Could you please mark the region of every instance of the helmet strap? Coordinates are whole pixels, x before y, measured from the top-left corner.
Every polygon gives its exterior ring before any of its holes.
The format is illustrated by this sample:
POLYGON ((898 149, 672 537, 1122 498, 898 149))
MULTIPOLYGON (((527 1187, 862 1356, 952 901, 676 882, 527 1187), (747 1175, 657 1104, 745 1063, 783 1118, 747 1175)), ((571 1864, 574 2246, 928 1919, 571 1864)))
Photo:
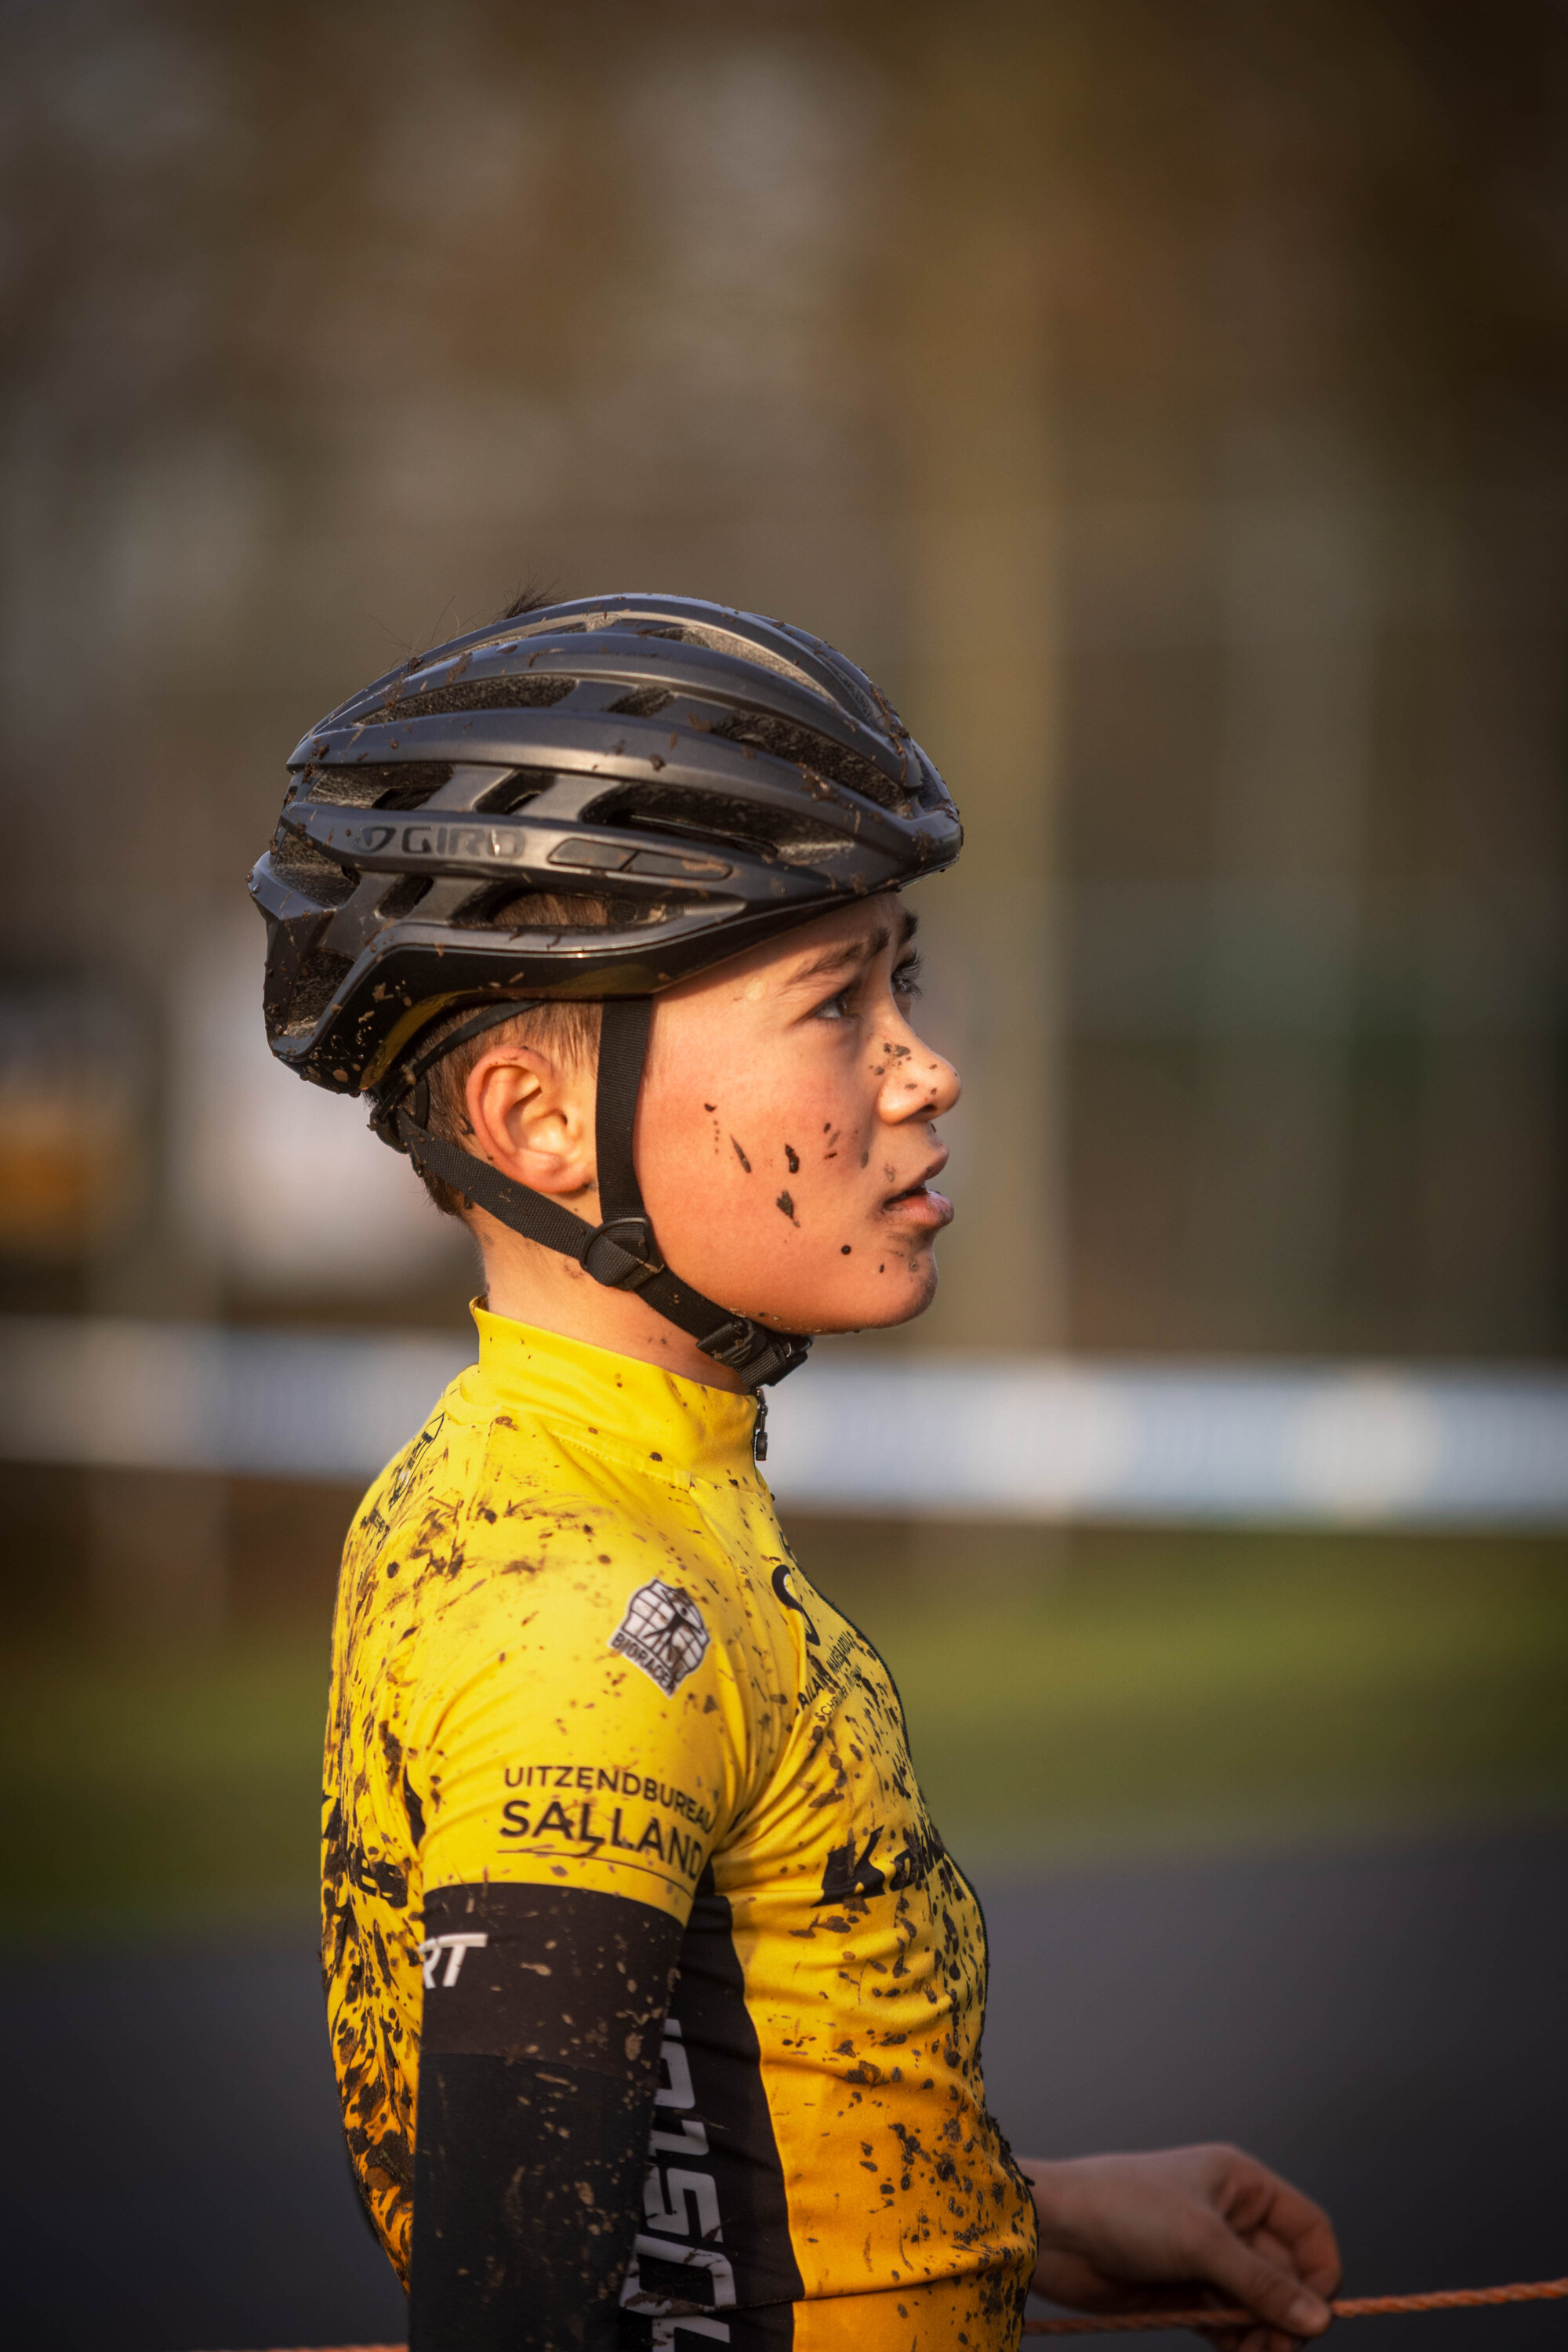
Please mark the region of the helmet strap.
POLYGON ((636 1172, 633 1145, 636 1112, 651 1023, 651 998, 605 999, 595 1108, 595 1142, 602 1222, 595 1227, 552 1198, 509 1178, 473 1153, 429 1134, 426 1074, 433 1063, 468 1037, 528 1009, 538 1000, 485 1007, 423 1056, 416 1056, 379 1095, 371 1123, 380 1138, 405 1152, 418 1171, 443 1181, 521 1236, 571 1257, 604 1286, 636 1290, 660 1314, 694 1339, 701 1351, 737 1373, 749 1392, 782 1378, 803 1363, 812 1343, 807 1337, 773 1331, 750 1318, 731 1314, 672 1274, 658 1254, 636 1172))

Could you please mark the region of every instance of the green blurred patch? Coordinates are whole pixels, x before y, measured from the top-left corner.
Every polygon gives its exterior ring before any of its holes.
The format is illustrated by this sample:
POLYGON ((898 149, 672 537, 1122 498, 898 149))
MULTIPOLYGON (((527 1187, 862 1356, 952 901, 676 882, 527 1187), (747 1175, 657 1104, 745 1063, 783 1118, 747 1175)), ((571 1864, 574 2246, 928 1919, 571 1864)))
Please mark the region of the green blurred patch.
POLYGON ((5 1659, 0 1750, 9 1798, 0 1835, 0 1904, 13 1925, 53 1932, 160 1925, 173 1918, 309 1916, 313 1906, 326 1678, 325 1644, 318 1630, 310 1638, 270 1636, 231 1650, 178 1655, 104 1657, 35 1648, 5 1659))
POLYGON ((820 1582, 876 1639, 900 1685, 921 1785, 956 1852, 996 1863, 1159 1845, 1272 1840, 1568 1806, 1568 1550, 1563 1539, 1213 1534, 1079 1534, 1068 1538, 957 1529, 922 1531, 915 1575, 896 1591, 886 1559, 858 1566, 846 1529, 815 1549, 820 1582))
MULTIPOLYGON (((1568 1806, 1568 1546, 1563 1540, 1078 1533, 817 1524, 793 1530, 805 1570, 875 1639, 900 1681, 921 1778, 944 1832, 962 1857, 1028 1865, 1057 1856, 1200 1842, 1274 1840, 1568 1806)), ((5 1658, 0 1734, 7 1797, 0 1835, 7 1924, 47 1933, 208 1917, 309 1916, 312 1904, 326 1646, 315 1610, 310 1633, 258 1630, 205 1654, 112 1657, 36 1640, 5 1658)))

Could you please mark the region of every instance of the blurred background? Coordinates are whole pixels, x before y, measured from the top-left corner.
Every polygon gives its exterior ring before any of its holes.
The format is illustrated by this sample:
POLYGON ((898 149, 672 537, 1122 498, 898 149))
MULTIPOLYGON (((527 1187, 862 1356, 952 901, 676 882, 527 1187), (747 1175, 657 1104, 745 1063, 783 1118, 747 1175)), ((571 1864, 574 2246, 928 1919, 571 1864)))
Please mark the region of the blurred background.
MULTIPOLYGON (((1568 1110, 1563 912, 1568 886, 1568 10, 1560 0, 998 0, 623 4, 0 0, 5 376, 1 404, 0 1439, 11 2210, 26 2218, 32 2340, 163 2352, 401 2333, 401 2309, 346 2189, 311 1957, 317 1765, 335 1559, 361 1486, 468 1351, 469 1253, 347 1105, 274 1069, 259 1026, 260 923, 244 897, 299 734, 371 675, 499 610, 518 589, 669 588, 782 614, 837 642, 883 683, 953 784, 970 835, 963 867, 923 887, 929 1033, 964 1071, 940 1302, 897 1341, 831 1347, 779 1404, 773 1473, 805 1567, 867 1626, 899 1675, 932 1808, 991 1906, 993 2098, 1014 2141, 1049 2153, 1149 2138, 1245 2137, 1336 2206, 1360 2292, 1564 2271, 1561 1948, 1568 1906, 1568 1110), (929 1472, 916 1508, 861 1480, 847 1429, 912 1427, 929 1472)), ((1418 2323, 1425 2345, 1548 2341, 1524 2314, 1418 2323)))

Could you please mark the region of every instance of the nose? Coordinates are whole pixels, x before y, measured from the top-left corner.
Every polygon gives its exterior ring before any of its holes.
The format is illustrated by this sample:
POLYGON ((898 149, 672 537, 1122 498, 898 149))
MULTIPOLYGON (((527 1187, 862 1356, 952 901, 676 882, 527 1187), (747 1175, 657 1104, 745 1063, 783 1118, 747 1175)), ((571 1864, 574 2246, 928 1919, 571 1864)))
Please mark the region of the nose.
POLYGON ((879 1113, 888 1124, 900 1124, 919 1118, 935 1120, 952 1108, 959 1098, 962 1082, 955 1067, 921 1040, 900 1013, 889 1012, 889 1024, 879 1038, 878 1058, 885 1067, 879 1097, 879 1113))

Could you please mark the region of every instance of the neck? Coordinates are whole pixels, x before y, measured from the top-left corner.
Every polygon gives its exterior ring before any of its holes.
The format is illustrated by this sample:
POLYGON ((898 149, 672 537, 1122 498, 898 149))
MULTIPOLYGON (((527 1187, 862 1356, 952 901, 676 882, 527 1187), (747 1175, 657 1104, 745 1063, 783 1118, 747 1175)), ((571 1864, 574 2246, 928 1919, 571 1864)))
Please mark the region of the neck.
POLYGON ((574 1261, 510 1232, 482 1211, 474 1210, 471 1222, 483 1263, 489 1312, 654 1365, 674 1375, 714 1388, 741 1393, 745 1386, 737 1373, 701 1352, 694 1339, 648 1307, 635 1291, 612 1289, 597 1282, 574 1261))

